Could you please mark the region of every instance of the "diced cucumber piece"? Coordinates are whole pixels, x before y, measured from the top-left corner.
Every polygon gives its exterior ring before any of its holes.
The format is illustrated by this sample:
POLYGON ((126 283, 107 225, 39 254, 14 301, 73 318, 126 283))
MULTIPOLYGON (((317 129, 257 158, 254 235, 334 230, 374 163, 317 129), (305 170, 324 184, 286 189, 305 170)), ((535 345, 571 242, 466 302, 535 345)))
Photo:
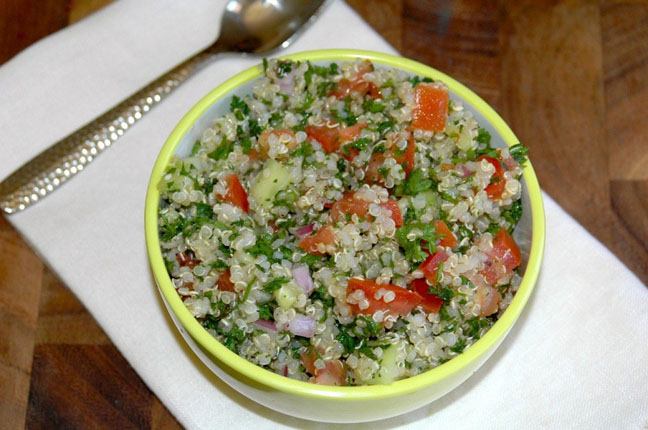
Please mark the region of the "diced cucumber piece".
POLYGON ((291 181, 290 176, 290 170, 275 160, 269 159, 264 168, 257 177, 255 183, 251 186, 250 193, 260 206, 267 208, 271 207, 276 193, 288 186, 291 181))
POLYGON ((436 207, 438 204, 438 193, 432 190, 426 190, 421 192, 416 196, 422 196, 425 200, 426 207, 436 207))
POLYGON ((368 382, 370 385, 385 384, 390 384, 401 377, 404 372, 404 363, 399 366, 399 355, 403 358, 401 353, 404 349, 404 345, 402 341, 398 341, 398 342, 385 349, 379 360, 380 368, 368 382))
POLYGON ((300 288, 293 282, 288 282, 273 292, 276 301, 279 306, 284 309, 289 309, 297 300, 300 292, 300 288))

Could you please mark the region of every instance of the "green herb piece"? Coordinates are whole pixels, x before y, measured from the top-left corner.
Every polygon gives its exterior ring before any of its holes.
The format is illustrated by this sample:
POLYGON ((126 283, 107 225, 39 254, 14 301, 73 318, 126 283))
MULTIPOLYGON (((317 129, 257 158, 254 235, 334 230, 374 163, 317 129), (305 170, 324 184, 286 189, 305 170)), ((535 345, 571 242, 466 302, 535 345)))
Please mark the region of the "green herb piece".
POLYGON ((257 257, 261 255, 265 255, 270 261, 274 260, 272 257, 274 250, 271 245, 273 241, 273 237, 269 234, 265 234, 257 238, 256 244, 246 250, 251 256, 257 257))
POLYGON ((263 69, 265 74, 267 74, 268 62, 267 58, 263 58, 263 69))
POLYGON ((216 160, 221 160, 226 159, 229 154, 233 149, 233 143, 225 141, 207 156, 210 158, 216 160))
POLYGON ((253 284, 256 280, 256 276, 246 287, 245 291, 242 298, 240 302, 242 303, 246 301, 249 296, 253 284))
POLYGON ((225 269, 229 268, 229 266, 224 260, 218 259, 216 260, 210 264, 210 267, 216 269, 225 269))
POLYGON ((334 92, 337 88, 337 84, 334 82, 328 81, 324 81, 326 82, 321 82, 317 85, 317 89, 316 89, 318 97, 322 98, 323 97, 327 96, 329 93, 334 92))
POLYGON ((278 60, 277 63, 277 77, 281 78, 292 71, 293 62, 289 60, 278 60))
POLYGON ((356 319, 364 321, 365 325, 362 329, 365 336, 370 337, 376 337, 380 334, 383 329, 381 325, 373 320, 373 318, 361 315, 356 319))
POLYGON ((347 332, 344 328, 340 327, 339 329, 339 333, 336 339, 343 345, 345 354, 351 354, 355 349, 357 343, 355 338, 347 332))
POLYGON ((277 112, 275 112, 271 114, 270 121, 274 127, 282 123, 284 116, 277 112))
POLYGON ((440 262, 439 262, 436 275, 436 282, 437 284, 441 282, 443 275, 443 270, 444 262, 442 261, 440 262))
POLYGON ((466 339, 462 337, 453 346, 449 348, 452 352, 459 354, 463 352, 465 348, 467 343, 466 339))
POLYGON ((178 234, 182 232, 187 224, 188 220, 181 215, 172 222, 171 222, 165 217, 161 215, 160 218, 162 222, 159 229, 160 233, 160 238, 164 243, 170 240, 178 234))
POLYGON ((485 129, 481 128, 479 128, 478 132, 478 136, 476 137, 476 141, 480 143, 483 143, 487 145, 490 145, 491 136, 489 132, 485 129))
POLYGON ((168 273, 170 274, 173 272, 174 266, 174 262, 166 259, 165 257, 164 261, 165 267, 168 273))
POLYGON ((458 199, 446 192, 440 192, 441 197, 445 200, 452 203, 457 203, 458 201, 458 199))
POLYGON ((458 226, 458 233, 461 238, 472 238, 474 234, 473 231, 468 228, 464 225, 463 224, 458 226))
POLYGON ((256 120, 249 120, 248 123, 248 131, 250 136, 258 136, 263 130, 263 129, 256 120))
POLYGON ((232 98, 230 105, 230 111, 235 114, 238 120, 243 120, 245 116, 249 114, 249 107, 245 101, 235 95, 232 98))
MULTIPOLYGON (((444 287, 436 287, 430 286, 429 290, 429 294, 433 294, 440 298, 446 302, 450 301, 455 295, 455 291, 450 287, 446 286, 444 287)), ((439 274, 442 270, 442 261, 439 265, 439 274)))
POLYGON ((197 154, 200 148, 201 143, 200 140, 196 140, 192 148, 191 154, 192 156, 197 154))
POLYGON ((272 307, 271 307, 269 303, 264 303, 266 304, 261 305, 258 310, 260 319, 269 320, 273 318, 274 311, 272 307))
POLYGON ((499 224, 492 222, 486 230, 486 232, 488 232, 494 235, 498 233, 501 229, 502 228, 499 224))
POLYGON ((313 154, 314 152, 312 145, 307 141, 303 141, 300 146, 292 153, 293 157, 303 157, 305 158, 313 154))
POLYGON ((480 333, 483 328, 488 327, 492 324, 491 320, 487 318, 474 317, 466 321, 467 328, 464 330, 464 334, 468 337, 478 339, 480 333))
POLYGON ((223 343, 227 348, 236 353, 238 353, 238 348, 245 338, 245 333, 239 328, 234 326, 229 332, 225 333, 224 332, 225 340, 223 343))
POLYGON ((516 160, 520 165, 524 165, 527 160, 528 148, 520 143, 513 146, 508 150, 512 158, 516 160))
POLYGON ((245 137, 241 139, 240 138, 239 143, 242 148, 244 154, 249 154, 250 151, 252 146, 252 142, 250 138, 249 137, 245 137))
POLYGON ((404 215, 404 223, 407 224, 417 219, 416 210, 412 207, 407 207, 407 208, 404 215))
POLYGON ((368 111, 372 113, 376 113, 384 111, 387 107, 385 105, 377 101, 370 99, 369 99, 363 102, 363 108, 368 111))
POLYGON ((285 284, 290 281, 290 279, 286 277, 279 277, 265 284, 263 288, 266 292, 271 293, 279 289, 284 284, 285 284))
POLYGON ((327 308, 332 308, 334 305, 334 299, 330 295, 327 290, 325 286, 320 286, 312 292, 310 297, 312 301, 318 300, 327 308))
POLYGON ((511 208, 502 212, 502 217, 506 220, 511 224, 510 231, 512 231, 520 219, 522 215, 522 205, 519 199, 512 204, 511 208))
POLYGON ((233 253, 228 247, 222 244, 221 244, 218 249, 224 254, 229 257, 231 257, 233 253))
POLYGON ((338 172, 343 173, 345 172, 347 167, 347 163, 345 159, 340 158, 337 163, 338 172))
POLYGON ((435 242, 442 236, 437 233, 434 224, 415 222, 403 226, 397 229, 395 236, 399 244, 406 252, 406 258, 415 263, 424 262, 429 254, 423 250, 426 249, 431 253, 436 252, 436 247, 435 242), (411 240, 406 237, 415 229, 420 230, 422 234, 411 240), (427 243, 425 245, 421 244, 423 240, 427 243))
POLYGON ((426 178, 424 174, 422 169, 418 168, 412 171, 408 177, 405 183, 406 194, 415 195, 425 190, 432 188, 436 184, 433 180, 426 178))
POLYGON ((391 119, 389 119, 378 124, 377 130, 379 134, 383 134, 387 131, 391 129, 392 129, 395 124, 395 120, 390 118, 391 119))

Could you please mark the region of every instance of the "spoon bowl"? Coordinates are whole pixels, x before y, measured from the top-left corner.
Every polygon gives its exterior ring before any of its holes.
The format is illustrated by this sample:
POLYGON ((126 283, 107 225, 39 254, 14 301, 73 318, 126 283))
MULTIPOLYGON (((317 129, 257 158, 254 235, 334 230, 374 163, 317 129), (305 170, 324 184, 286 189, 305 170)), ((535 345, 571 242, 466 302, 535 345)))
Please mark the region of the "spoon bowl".
POLYGON ((262 0, 231 0, 226 5, 221 24, 221 34, 212 47, 213 52, 239 52, 259 55, 270 53, 280 47, 284 48, 288 46, 299 32, 303 31, 306 23, 314 19, 315 14, 326 0, 311 1, 295 0, 272 1, 262 0))

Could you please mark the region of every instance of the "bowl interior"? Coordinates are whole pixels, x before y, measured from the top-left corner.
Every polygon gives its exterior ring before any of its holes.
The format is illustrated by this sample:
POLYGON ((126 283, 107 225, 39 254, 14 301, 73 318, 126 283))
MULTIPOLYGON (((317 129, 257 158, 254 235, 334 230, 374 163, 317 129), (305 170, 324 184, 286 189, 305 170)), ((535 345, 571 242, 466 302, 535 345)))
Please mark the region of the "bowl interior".
MULTIPOLYGON (((335 387, 318 385, 292 380, 261 368, 234 354, 209 335, 188 311, 177 294, 164 267, 157 234, 157 214, 159 199, 157 184, 172 157, 189 155, 195 141, 201 138, 203 131, 211 125, 214 119, 228 112, 231 96, 251 93, 256 79, 263 75, 260 65, 244 71, 222 84, 205 97, 181 120, 164 145, 156 162, 148 189, 145 219, 146 225, 147 246, 155 278, 170 307, 183 325, 200 345, 227 364, 248 377, 276 389, 314 397, 338 398, 346 400, 396 396, 401 393, 411 392, 452 375, 475 361, 506 335, 521 312, 531 293, 538 275, 544 246, 544 214, 540 189, 530 161, 523 168, 522 193, 523 215, 513 234, 522 252, 522 263, 523 281, 510 306, 490 330, 478 341, 457 357, 425 373, 384 386, 335 387)), ((490 131, 492 146, 503 148, 520 142, 499 115, 480 98, 460 83, 436 70, 411 60, 385 54, 364 51, 342 50, 325 50, 302 53, 283 57, 323 65, 331 62, 367 58, 376 66, 400 69, 409 73, 441 80, 448 85, 452 99, 461 100, 465 109, 470 110, 481 127, 490 131)))

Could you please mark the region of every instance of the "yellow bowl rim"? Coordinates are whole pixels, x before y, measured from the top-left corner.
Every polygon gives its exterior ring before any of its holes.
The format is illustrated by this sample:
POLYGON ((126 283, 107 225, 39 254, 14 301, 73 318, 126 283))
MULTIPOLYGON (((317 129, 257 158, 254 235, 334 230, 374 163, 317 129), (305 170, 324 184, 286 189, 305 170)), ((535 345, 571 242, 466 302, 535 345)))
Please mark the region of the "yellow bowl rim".
MULTIPOLYGON (((325 386, 290 379, 257 366, 229 350, 208 333, 191 314, 178 295, 166 270, 159 245, 157 217, 159 198, 158 183, 177 146, 196 120, 213 104, 238 87, 260 76, 263 72, 261 65, 255 65, 229 79, 214 89, 204 97, 185 115, 172 132, 162 147, 153 169, 147 191, 145 210, 145 232, 147 249, 152 270, 160 290, 173 312, 190 335, 205 349, 235 371, 272 389, 314 399, 357 401, 389 398, 415 392, 449 377, 470 366, 493 347, 500 338, 506 335, 522 311, 532 292, 539 274, 544 249, 545 233, 545 219, 541 191, 531 163, 527 162, 523 168, 523 176, 526 182, 531 203, 532 219, 532 243, 527 268, 519 289, 507 310, 486 334, 463 353, 443 364, 422 374, 385 385, 343 387, 325 386)), ((300 52, 279 57, 299 61, 339 61, 363 58, 382 65, 441 80, 453 91, 467 101, 491 123, 510 147, 520 142, 500 116, 484 101, 464 85, 435 69, 412 60, 393 55, 371 51, 344 49, 330 49, 300 52)))

